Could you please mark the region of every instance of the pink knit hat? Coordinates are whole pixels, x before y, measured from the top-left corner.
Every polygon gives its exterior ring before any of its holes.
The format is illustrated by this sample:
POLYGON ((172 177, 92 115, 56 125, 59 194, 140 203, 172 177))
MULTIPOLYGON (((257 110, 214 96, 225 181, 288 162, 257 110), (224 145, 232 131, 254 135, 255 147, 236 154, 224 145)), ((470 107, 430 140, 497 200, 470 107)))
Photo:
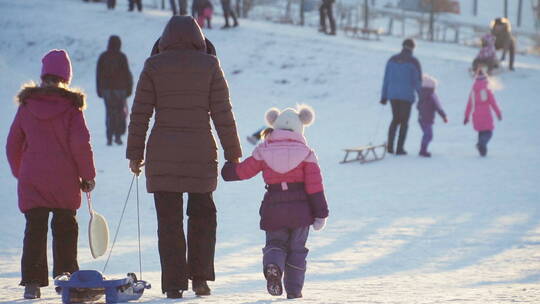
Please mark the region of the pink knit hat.
POLYGON ((72 72, 70 58, 65 50, 59 50, 55 49, 50 51, 43 57, 42 62, 42 66, 41 77, 47 74, 54 75, 59 77, 63 79, 68 84, 71 80, 72 72))

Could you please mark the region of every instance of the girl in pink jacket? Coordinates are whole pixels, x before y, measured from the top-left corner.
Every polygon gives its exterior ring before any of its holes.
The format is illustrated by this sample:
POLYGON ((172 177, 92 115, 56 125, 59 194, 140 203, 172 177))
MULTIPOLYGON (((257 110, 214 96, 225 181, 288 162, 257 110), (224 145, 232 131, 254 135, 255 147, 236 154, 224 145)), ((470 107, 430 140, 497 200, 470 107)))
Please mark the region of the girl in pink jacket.
POLYGON ((81 191, 90 192, 94 186, 95 171, 89 133, 82 111, 85 105, 85 97, 83 93, 67 88, 71 78, 71 64, 67 53, 62 50, 51 50, 42 60, 41 85, 26 85, 18 95, 19 107, 9 132, 6 148, 7 156, 13 175, 18 181, 18 194, 19 208, 26 218, 26 224, 21 265, 22 277, 20 285, 25 286, 24 298, 32 299, 40 297, 40 287, 48 285, 47 252, 47 231, 49 212, 53 214, 51 225, 53 238, 53 277, 66 272, 71 273, 78 270, 77 255, 78 225, 76 219, 76 211, 81 205, 81 191))
POLYGON ((493 93, 488 85, 488 79, 481 65, 477 72, 477 73, 468 101, 465 113, 464 125, 468 124, 472 112, 473 126, 478 133, 478 142, 476 146, 481 156, 487 156, 487 145, 493 134, 494 125, 491 110, 495 111, 498 119, 502 121, 502 114, 498 106, 493 93))
POLYGON ((314 112, 310 107, 303 105, 294 109, 288 108, 283 111, 273 108, 266 113, 266 120, 270 128, 264 132, 264 141, 256 147, 251 157, 240 163, 227 162, 222 170, 222 177, 227 181, 248 179, 262 172, 266 190, 260 210, 261 219, 260 226, 266 233, 266 245, 263 249, 263 267, 267 283, 267 290, 272 295, 277 296, 282 294, 282 274, 288 299, 301 298, 306 268, 306 259, 308 250, 305 246, 311 224, 315 230, 323 229, 329 213, 323 187, 320 169, 314 152, 307 144, 303 135, 304 126, 312 124, 314 117, 314 112))

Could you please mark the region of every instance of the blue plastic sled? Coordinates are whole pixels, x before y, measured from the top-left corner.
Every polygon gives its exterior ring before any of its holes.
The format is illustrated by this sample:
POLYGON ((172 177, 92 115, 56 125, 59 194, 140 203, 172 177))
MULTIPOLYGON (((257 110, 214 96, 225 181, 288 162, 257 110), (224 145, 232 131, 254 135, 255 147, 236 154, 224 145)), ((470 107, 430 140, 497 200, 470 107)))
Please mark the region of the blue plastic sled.
POLYGON ((93 270, 79 270, 70 275, 66 274, 59 276, 54 280, 54 284, 61 288, 62 300, 64 304, 92 302, 99 300, 104 294, 106 298, 106 303, 119 303, 137 300, 142 296, 145 289, 150 289, 151 285, 145 281, 137 280, 135 273, 128 273, 126 278, 111 280, 105 280, 100 272, 93 270))

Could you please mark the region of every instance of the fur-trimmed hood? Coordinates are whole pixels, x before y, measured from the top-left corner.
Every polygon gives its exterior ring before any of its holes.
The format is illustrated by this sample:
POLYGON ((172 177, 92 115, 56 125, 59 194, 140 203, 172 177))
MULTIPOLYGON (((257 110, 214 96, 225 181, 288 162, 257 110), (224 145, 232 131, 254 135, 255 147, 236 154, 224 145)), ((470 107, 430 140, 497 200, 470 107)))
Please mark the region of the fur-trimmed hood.
POLYGON ((74 107, 82 111, 86 107, 85 96, 81 91, 73 89, 68 89, 57 87, 40 87, 32 84, 24 87, 19 93, 16 98, 19 105, 27 107, 33 115, 41 119, 49 119, 59 114, 65 112, 69 107, 74 107))

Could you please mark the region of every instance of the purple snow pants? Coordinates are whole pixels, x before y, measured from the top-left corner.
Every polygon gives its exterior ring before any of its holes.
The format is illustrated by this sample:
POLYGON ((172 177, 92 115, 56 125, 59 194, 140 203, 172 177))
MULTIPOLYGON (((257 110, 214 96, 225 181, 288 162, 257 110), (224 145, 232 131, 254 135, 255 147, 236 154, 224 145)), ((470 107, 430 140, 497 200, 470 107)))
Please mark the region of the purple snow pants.
POLYGON ((305 246, 309 232, 309 226, 299 227, 300 228, 290 229, 286 228, 272 231, 266 231, 266 245, 263 249, 263 266, 270 264, 276 264, 284 274, 284 283, 286 294, 301 294, 303 286, 306 269, 306 258, 309 251, 305 246))
POLYGON ((423 132, 423 135, 421 143, 421 152, 427 152, 428 144, 432 141, 433 137, 433 124, 420 121, 419 122, 419 123, 423 132))

